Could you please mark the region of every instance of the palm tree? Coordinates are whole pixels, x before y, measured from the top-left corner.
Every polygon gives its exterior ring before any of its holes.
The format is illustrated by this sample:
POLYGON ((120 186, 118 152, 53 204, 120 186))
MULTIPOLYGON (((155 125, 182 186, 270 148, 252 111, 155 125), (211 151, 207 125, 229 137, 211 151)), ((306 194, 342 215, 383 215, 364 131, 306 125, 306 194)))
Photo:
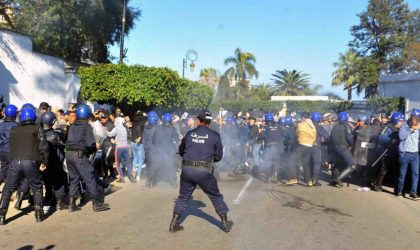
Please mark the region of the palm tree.
POLYGON ((212 68, 205 68, 200 71, 200 82, 214 88, 219 83, 220 75, 220 74, 216 69, 212 68))
POLYGON ((309 75, 300 71, 293 70, 288 72, 286 69, 281 71, 276 71, 276 73, 271 75, 275 78, 272 79, 274 84, 273 89, 273 94, 279 95, 292 96, 310 94, 311 88, 309 82, 309 75))
POLYGON ((350 101, 352 98, 352 90, 358 87, 358 80, 356 66, 358 59, 358 57, 356 53, 350 50, 344 54, 340 53, 339 61, 334 63, 334 66, 337 67, 337 70, 333 72, 332 86, 337 86, 344 85, 344 88, 347 92, 347 99, 350 101))
POLYGON ((235 79, 233 80, 240 82, 254 77, 258 79, 258 72, 255 67, 256 60, 254 55, 249 52, 242 52, 238 47, 235 51, 235 55, 231 57, 225 58, 224 65, 226 66, 233 65, 225 71, 225 75, 231 80, 235 79))
POLYGON ((252 77, 258 78, 258 72, 255 67, 256 60, 254 55, 249 52, 243 52, 238 48, 234 51, 234 56, 229 57, 225 59, 224 63, 225 67, 231 65, 224 74, 229 80, 230 82, 235 81, 235 89, 237 100, 241 99, 246 97, 249 90, 249 79, 254 78, 252 77))
POLYGON ((270 85, 269 84, 261 83, 261 84, 254 86, 251 87, 250 93, 252 98, 259 101, 265 101, 269 100, 272 94, 272 90, 270 85))

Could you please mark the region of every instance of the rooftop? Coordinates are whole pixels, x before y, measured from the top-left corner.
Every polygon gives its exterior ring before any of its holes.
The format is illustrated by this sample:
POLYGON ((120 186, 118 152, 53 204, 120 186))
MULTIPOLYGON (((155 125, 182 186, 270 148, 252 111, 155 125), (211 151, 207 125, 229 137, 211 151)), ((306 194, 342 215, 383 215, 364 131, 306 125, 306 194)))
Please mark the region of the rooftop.
POLYGON ((390 82, 397 82, 416 81, 420 81, 420 72, 416 71, 412 72, 404 72, 392 74, 382 74, 381 73, 379 82, 381 83, 390 82))

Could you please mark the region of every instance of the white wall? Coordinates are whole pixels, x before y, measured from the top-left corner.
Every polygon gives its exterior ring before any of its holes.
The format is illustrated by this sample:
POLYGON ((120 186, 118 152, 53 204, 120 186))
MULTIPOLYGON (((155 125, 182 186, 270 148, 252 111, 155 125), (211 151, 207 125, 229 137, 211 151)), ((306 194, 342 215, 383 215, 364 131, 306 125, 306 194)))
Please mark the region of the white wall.
POLYGON ((410 110, 414 108, 420 109, 420 81, 406 81, 402 82, 380 82, 379 92, 381 96, 390 97, 398 97, 400 96, 406 98, 406 111, 410 110))
POLYGON ((45 101, 49 103, 52 107, 67 108, 68 104, 77 102, 77 97, 80 87, 80 80, 74 73, 66 74, 65 69, 64 61, 58 58, 38 53, 32 51, 32 40, 27 36, 9 31, 0 29, 0 92, 4 97, 6 103, 10 103, 19 107, 25 103, 31 103, 38 108, 40 102, 45 101))

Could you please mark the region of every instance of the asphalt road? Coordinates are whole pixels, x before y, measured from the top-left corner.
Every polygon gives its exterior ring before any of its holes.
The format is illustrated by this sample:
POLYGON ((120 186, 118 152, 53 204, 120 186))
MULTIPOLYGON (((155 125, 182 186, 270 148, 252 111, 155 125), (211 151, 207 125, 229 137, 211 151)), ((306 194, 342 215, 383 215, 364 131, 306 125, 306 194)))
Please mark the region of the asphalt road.
POLYGON ((389 193, 364 192, 354 191, 355 186, 336 188, 325 185, 321 187, 289 186, 262 182, 247 175, 236 178, 230 178, 223 175, 220 188, 230 209, 229 217, 234 221, 235 225, 230 233, 225 233, 220 229, 221 225, 209 199, 201 190, 196 190, 192 201, 183 221, 184 230, 175 234, 167 233, 172 214, 172 209, 178 192, 165 183, 160 183, 156 188, 150 189, 144 186, 144 181, 136 184, 127 183, 115 185, 105 200, 111 205, 111 210, 99 213, 94 213, 89 202, 79 212, 57 211, 41 223, 35 223, 33 212, 28 209, 24 212, 14 211, 12 202, 8 213, 9 223, 0 227, 0 249, 196 249, 420 249, 420 201, 416 202, 408 199, 397 198, 389 193))

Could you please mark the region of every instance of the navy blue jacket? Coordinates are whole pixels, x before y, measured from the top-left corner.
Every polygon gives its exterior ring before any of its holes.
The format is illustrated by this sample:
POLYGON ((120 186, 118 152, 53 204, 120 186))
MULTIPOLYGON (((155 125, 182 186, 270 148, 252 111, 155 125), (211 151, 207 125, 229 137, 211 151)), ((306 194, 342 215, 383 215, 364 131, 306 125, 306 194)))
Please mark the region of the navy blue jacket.
POLYGON ((76 122, 69 127, 68 136, 66 146, 68 149, 75 150, 81 150, 86 154, 90 154, 96 152, 96 141, 94 136, 93 129, 89 124, 87 120, 76 120, 76 122))
POLYGON ((3 121, 5 122, 0 123, 0 152, 9 153, 10 151, 10 133, 11 129, 17 126, 17 123, 13 120, 7 118, 3 121))
POLYGON ((221 160, 223 156, 223 147, 219 133, 215 132, 206 126, 202 125, 188 132, 184 138, 183 138, 179 147, 179 153, 181 157, 185 160, 194 161, 217 162, 221 160))

